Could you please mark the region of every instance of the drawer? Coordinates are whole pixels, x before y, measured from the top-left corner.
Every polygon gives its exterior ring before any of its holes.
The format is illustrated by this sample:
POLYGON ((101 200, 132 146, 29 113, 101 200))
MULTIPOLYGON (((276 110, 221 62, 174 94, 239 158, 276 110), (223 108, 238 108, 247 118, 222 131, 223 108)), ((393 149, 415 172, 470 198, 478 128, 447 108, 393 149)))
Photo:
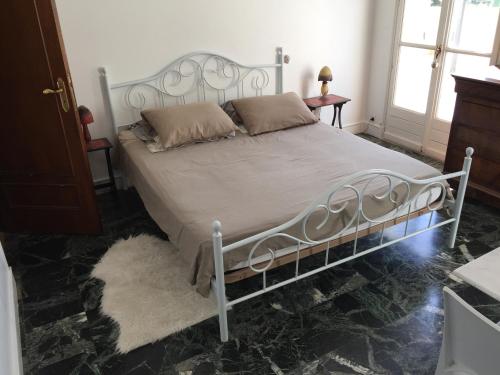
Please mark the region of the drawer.
POLYGON ((488 130, 494 133, 500 133, 500 107, 496 107, 494 103, 489 104, 485 101, 478 101, 461 98, 458 99, 454 115, 452 127, 456 127, 462 125, 488 130))
MULTIPOLYGON (((474 154, 470 175, 470 181, 500 193, 500 163, 485 159, 474 154)), ((465 154, 463 148, 457 149, 453 147, 449 147, 447 151, 445 166, 445 171, 450 172, 454 172, 462 169, 465 154)))
POLYGON ((500 163, 500 134, 491 133, 491 132, 476 128, 463 126, 458 126, 453 129, 453 135, 450 139, 450 146, 458 150, 462 150, 464 156, 465 154, 465 149, 470 146, 474 148, 475 151, 474 156, 490 160, 495 162, 500 163))

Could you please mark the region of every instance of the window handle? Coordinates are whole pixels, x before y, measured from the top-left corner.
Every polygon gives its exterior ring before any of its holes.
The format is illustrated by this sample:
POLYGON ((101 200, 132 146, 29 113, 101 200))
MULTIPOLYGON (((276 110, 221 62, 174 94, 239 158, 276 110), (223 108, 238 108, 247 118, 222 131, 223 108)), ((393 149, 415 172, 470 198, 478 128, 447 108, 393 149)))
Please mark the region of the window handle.
POLYGON ((439 65, 438 59, 442 52, 442 47, 440 44, 435 50, 434 57, 433 61, 431 65, 432 69, 434 69, 438 67, 439 65))

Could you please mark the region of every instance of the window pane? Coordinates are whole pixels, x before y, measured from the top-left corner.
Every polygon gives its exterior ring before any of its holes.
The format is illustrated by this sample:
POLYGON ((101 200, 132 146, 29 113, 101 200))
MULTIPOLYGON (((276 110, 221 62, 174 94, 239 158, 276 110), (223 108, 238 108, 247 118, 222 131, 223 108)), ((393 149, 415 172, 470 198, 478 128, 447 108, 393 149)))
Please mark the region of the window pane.
POLYGON ((426 113, 427 101, 432 70, 431 67, 434 51, 430 50, 408 47, 400 47, 398 70, 396 80, 396 84, 394 98, 394 105, 417 112, 422 113, 426 113))
POLYGON ((436 43, 438 29, 441 10, 441 1, 437 0, 406 0, 405 3, 401 40, 405 42, 433 45, 436 43))
POLYGON ((447 53, 445 57, 445 63, 439 97, 437 112, 437 117, 442 120, 451 122, 453 115, 456 97, 455 88, 455 81, 451 74, 454 73, 461 75, 476 77, 500 78, 500 70, 489 66, 489 58, 461 54, 447 53))
POLYGON ((453 48, 477 52, 488 53, 492 53, 493 45, 500 8, 500 1, 496 0, 455 0, 452 15, 448 45, 453 48))

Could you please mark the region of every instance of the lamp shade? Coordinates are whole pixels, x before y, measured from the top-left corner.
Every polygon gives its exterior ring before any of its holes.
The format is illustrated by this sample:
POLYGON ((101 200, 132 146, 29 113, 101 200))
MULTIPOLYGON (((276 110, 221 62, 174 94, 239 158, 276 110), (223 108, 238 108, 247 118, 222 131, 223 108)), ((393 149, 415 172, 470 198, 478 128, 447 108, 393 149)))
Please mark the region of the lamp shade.
POLYGON ((78 111, 83 132, 84 138, 86 142, 90 142, 91 141, 91 137, 90 133, 88 129, 88 125, 94 122, 93 116, 90 110, 86 107, 82 105, 78 107, 78 111))
POLYGON ((83 125, 87 125, 94 122, 93 116, 90 110, 86 107, 82 105, 81 104, 78 108, 79 118, 80 116, 80 121, 83 125))
POLYGON ((329 67, 328 66, 324 66, 320 71, 318 77, 318 81, 324 81, 322 82, 328 81, 332 81, 332 73, 329 67))

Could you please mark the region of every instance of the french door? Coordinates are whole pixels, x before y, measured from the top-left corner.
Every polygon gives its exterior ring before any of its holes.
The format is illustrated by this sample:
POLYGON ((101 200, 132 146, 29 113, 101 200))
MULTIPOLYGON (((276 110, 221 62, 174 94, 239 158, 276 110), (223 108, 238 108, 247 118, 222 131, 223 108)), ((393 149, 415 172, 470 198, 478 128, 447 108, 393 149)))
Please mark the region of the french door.
POLYGON ((438 159, 444 159, 455 103, 454 80, 451 74, 478 75, 500 78, 500 70, 489 67, 500 10, 500 0, 399 0, 389 99, 384 137, 438 159))

